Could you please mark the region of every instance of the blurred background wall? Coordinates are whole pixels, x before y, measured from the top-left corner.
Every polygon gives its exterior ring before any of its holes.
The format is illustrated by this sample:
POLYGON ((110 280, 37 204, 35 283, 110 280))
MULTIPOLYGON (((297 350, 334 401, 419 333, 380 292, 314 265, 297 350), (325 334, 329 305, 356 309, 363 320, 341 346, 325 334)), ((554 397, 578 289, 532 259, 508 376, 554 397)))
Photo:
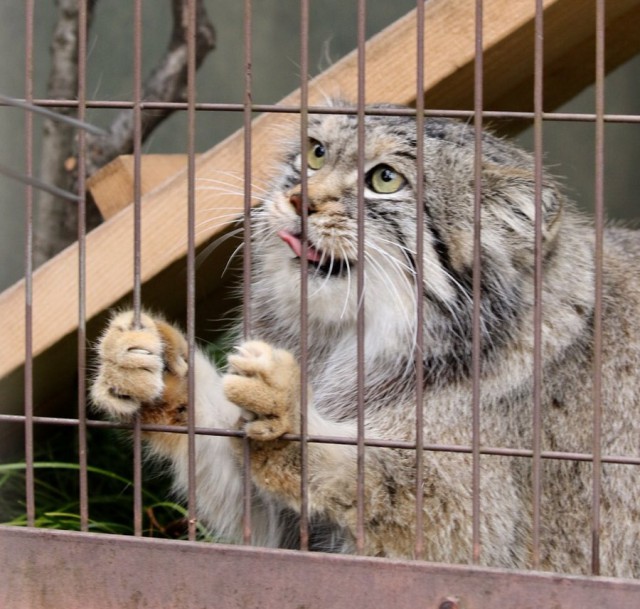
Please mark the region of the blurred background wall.
MULTIPOLYGON (((272 103, 299 86, 299 3, 295 0, 255 0, 253 4, 253 98, 255 103, 272 103)), ((127 0, 99 0, 89 41, 88 76, 88 98, 104 100, 131 99, 133 66, 133 3, 127 0)), ((198 100, 211 102, 242 102, 244 82, 243 35, 243 3, 236 0, 207 0, 207 7, 217 32, 217 48, 207 59, 198 73, 198 100)), ((584 208, 590 209, 593 203, 594 125, 587 123, 563 123, 555 121, 545 124, 544 143, 547 164, 556 175, 565 176, 567 192, 584 208)), ((636 193, 640 190, 640 173, 636 168, 640 153, 640 125, 607 124, 606 128, 605 173, 607 214, 610 218, 632 223, 640 214, 636 193)), ((348 0, 325 0, 311 3, 310 34, 310 65, 314 74, 356 47, 356 5, 348 0)), ((0 175, 0 291, 23 276, 24 225, 24 188, 0 175)), ((23 0, 3 0, 0 6, 0 93, 24 98, 24 61, 25 20, 23 0)), ((606 87, 606 112, 640 115, 640 56, 608 75, 606 87)), ((146 74, 164 52, 172 28, 169 0, 147 0, 144 4, 143 31, 143 67, 146 74)), ((35 97, 44 97, 50 65, 49 49, 56 13, 55 0, 37 0, 35 10, 35 97)), ((20 110, 0 106, 0 162, 22 171, 25 161, 24 120, 20 110)), ((241 113, 201 113, 197 120, 197 149, 202 152, 241 126, 241 113)), ((184 152, 186 148, 186 120, 183 113, 174 115, 153 134, 145 146, 146 152, 184 152)), ((368 31, 373 34, 416 6, 414 0, 369 0, 367 7, 368 31)), ((594 91, 590 87, 561 110, 575 112, 594 112, 594 91)), ((113 117, 112 110, 89 110, 87 120, 105 127, 113 117)), ((36 117, 34 143, 37 168, 41 120, 36 117)), ((532 149, 532 138, 529 131, 518 137, 524 146, 532 149)))

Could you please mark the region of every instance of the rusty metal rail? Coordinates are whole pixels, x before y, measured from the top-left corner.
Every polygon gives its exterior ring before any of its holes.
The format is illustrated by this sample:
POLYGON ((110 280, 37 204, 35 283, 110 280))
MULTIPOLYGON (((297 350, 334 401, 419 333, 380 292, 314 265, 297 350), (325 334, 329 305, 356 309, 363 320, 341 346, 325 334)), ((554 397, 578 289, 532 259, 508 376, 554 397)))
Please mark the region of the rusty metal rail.
POLYGON ((640 582, 528 572, 433 564, 417 561, 398 561, 291 551, 279 551, 197 543, 24 529, 0 528, 0 556, 12 557, 0 580, 0 607, 15 609, 50 609, 84 607, 95 609, 137 609, 143 607, 158 609, 200 609, 206 607, 221 609, 264 609, 290 607, 310 609, 365 609, 393 607, 397 609, 490 609, 496 608, 537 609, 634 608, 640 606, 640 582), (153 586, 146 584, 152 578, 153 586))

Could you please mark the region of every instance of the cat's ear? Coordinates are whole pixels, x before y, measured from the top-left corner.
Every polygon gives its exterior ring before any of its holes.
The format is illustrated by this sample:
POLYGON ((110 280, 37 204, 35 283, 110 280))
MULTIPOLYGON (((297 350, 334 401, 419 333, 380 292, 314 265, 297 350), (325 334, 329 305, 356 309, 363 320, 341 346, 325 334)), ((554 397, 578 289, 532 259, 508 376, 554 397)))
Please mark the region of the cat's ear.
MULTIPOLYGON (((531 244, 535 224, 536 210, 536 186, 534 173, 518 168, 490 165, 483 168, 483 206, 499 223, 507 231, 523 239, 523 243, 531 244)), ((563 205, 563 196, 554 182, 545 176, 543 180, 540 200, 543 244, 548 245, 552 243, 558 231, 563 205)))

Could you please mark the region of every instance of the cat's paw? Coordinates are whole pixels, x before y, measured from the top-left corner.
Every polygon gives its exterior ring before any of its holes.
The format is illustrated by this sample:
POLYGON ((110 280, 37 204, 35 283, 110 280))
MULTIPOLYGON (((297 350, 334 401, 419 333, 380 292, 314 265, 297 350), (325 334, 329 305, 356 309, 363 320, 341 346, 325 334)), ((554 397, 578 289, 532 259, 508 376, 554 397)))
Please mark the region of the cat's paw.
POLYGON ((224 390, 227 398, 245 411, 244 429, 249 438, 260 441, 268 441, 276 439, 286 433, 298 432, 300 388, 300 369, 293 356, 287 351, 276 349, 263 342, 252 341, 244 343, 236 349, 236 353, 228 357, 229 372, 224 379, 224 390))
POLYGON ((98 372, 91 388, 93 404, 113 418, 127 420, 147 405, 156 407, 162 402, 168 380, 183 379, 187 372, 187 346, 183 336, 174 328, 162 320, 146 314, 140 315, 140 325, 136 326, 133 310, 114 315, 97 345, 98 372))

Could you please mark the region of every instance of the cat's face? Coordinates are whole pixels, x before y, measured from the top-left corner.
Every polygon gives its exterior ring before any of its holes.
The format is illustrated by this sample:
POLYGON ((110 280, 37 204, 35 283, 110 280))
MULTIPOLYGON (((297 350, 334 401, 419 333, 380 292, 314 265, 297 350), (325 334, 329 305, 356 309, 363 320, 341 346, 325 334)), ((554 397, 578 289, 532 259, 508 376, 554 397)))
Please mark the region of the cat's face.
MULTIPOLYGON (((299 309, 299 291, 301 256, 306 255, 308 271, 309 311, 311 318, 325 317, 332 322, 352 322, 356 316, 358 266, 362 265, 358 255, 358 169, 357 122, 354 116, 325 115, 312 118, 308 128, 309 140, 305 148, 294 142, 281 176, 269 202, 257 216, 256 230, 278 297, 299 309), (307 173, 307 211, 306 252, 303 252, 301 217, 302 210, 301 173, 304 168, 307 173)), ((362 181, 364 224, 363 244, 364 250, 365 300, 375 297, 378 311, 383 307, 387 315, 406 317, 414 309, 413 264, 410 253, 415 250, 416 223, 415 164, 415 132, 409 121, 398 120, 392 129, 389 117, 368 117, 364 151, 364 175, 362 181)))
MULTIPOLYGON (((358 120, 354 115, 313 115, 308 124, 309 140, 304 148, 294 139, 268 202, 255 215, 256 271, 253 276, 256 289, 285 319, 300 316, 301 256, 307 256, 309 320, 327 324, 353 324, 357 317, 357 269, 364 268, 364 307, 368 326, 393 341, 415 336, 417 293, 422 293, 427 338, 435 349, 450 353, 453 341, 467 349, 470 335, 472 269, 474 232, 474 128, 454 121, 435 119, 427 121, 424 137, 424 200, 417 202, 416 131, 414 117, 368 115, 365 120, 363 151, 358 150, 358 120), (303 245, 301 222, 301 172, 306 167, 308 214, 305 249, 303 245), (417 286, 417 233, 423 240, 423 285, 417 286), (362 188, 364 232, 358 236, 358 188, 362 188), (417 206, 423 206, 423 226, 417 225, 417 206), (365 164, 362 177, 358 171, 359 153, 365 164), (365 254, 359 257, 359 237, 365 254)), ((483 138, 483 169, 482 234, 484 327, 510 322, 524 283, 529 280, 533 238, 534 196, 533 159, 508 143, 486 134, 483 138)), ((554 186, 543 191, 543 232, 548 242, 559 209, 554 186)))

